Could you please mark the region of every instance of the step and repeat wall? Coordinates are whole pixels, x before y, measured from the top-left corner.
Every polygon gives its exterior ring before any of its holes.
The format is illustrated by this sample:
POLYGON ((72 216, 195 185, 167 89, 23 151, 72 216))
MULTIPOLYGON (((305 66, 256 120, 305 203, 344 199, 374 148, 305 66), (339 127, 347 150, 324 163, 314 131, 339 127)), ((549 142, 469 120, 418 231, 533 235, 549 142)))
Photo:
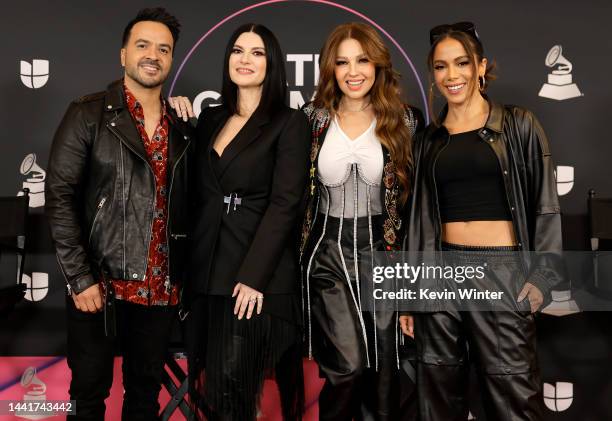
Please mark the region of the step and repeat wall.
MULTIPOLYGON (((612 3, 602 0, 592 0, 580 3, 565 1, 418 1, 366 0, 344 1, 309 0, 148 2, 142 1, 24 1, 3 3, 0 33, 4 41, 0 74, 1 153, 0 158, 0 196, 15 196, 24 187, 30 188, 30 228, 24 281, 28 287, 26 298, 8 318, 0 319, 0 400, 11 390, 20 398, 32 393, 32 378, 45 384, 45 374, 62 361, 65 350, 65 282, 58 267, 43 210, 47 162, 53 134, 70 101, 85 94, 99 91, 122 74, 119 58, 123 28, 141 7, 164 6, 182 22, 182 32, 175 50, 173 70, 165 85, 165 95, 185 95, 193 101, 196 112, 219 103, 223 51, 230 34, 240 24, 257 21, 269 27, 279 38, 286 58, 290 106, 298 108, 312 97, 318 79, 318 54, 327 34, 340 22, 364 21, 378 28, 392 54, 394 65, 401 74, 405 100, 426 112, 426 95, 430 84, 426 64, 429 29, 435 25, 469 20, 475 23, 488 59, 496 61, 498 79, 491 84, 489 94, 499 102, 517 104, 534 111, 548 134, 556 167, 557 185, 563 213, 565 249, 589 250, 587 191, 594 188, 600 197, 612 197, 610 122, 612 42, 609 31, 612 3)), ((543 376, 546 420, 599 421, 612 418, 612 325, 606 312, 577 312, 570 293, 558 294, 557 306, 538 316, 539 355, 543 376)), ((16 283, 14 261, 4 256, 0 261, 0 286, 16 283)), ((47 396, 55 396, 63 386, 47 386, 47 396)), ((573 275, 571 282, 577 286, 589 280, 573 275)), ((63 374, 68 382, 70 372, 54 370, 53 378, 63 374)), ((475 412, 475 419, 485 419, 475 412)))

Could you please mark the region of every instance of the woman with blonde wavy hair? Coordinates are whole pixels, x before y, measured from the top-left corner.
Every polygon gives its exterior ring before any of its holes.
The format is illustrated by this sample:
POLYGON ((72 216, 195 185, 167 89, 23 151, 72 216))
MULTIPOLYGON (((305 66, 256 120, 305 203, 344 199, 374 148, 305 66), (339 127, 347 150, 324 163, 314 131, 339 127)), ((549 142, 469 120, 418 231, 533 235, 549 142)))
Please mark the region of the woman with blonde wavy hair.
POLYGON ((309 120, 312 137, 307 207, 303 227, 300 254, 303 273, 304 303, 309 355, 314 357, 326 381, 319 397, 320 420, 347 420, 367 418, 379 420, 396 420, 399 403, 398 313, 390 309, 378 309, 365 292, 372 287, 373 252, 400 250, 403 233, 403 212, 411 187, 411 137, 423 122, 420 110, 404 105, 400 97, 399 74, 393 69, 389 52, 378 33, 371 26, 361 23, 348 23, 336 27, 328 37, 320 57, 320 77, 315 99, 303 109, 309 120))

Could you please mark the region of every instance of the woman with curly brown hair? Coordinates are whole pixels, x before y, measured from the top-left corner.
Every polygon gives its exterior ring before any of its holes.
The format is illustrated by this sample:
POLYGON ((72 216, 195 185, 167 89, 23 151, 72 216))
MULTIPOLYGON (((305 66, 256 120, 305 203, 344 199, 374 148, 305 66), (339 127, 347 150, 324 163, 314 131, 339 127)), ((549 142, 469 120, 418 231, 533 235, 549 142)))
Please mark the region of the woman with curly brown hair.
POLYGON ((410 191, 411 153, 411 137, 423 122, 420 111, 404 105, 400 99, 399 76, 392 66, 389 52, 378 33, 371 27, 362 23, 346 23, 335 28, 327 39, 320 58, 320 77, 314 101, 304 107, 312 132, 308 202, 302 233, 301 256, 309 354, 314 356, 325 379, 319 399, 320 420, 350 420, 368 416, 378 420, 396 420, 399 398, 398 324, 396 311, 367 307, 364 290, 372 286, 371 277, 374 251, 399 250, 403 231, 402 220, 403 209, 410 191))

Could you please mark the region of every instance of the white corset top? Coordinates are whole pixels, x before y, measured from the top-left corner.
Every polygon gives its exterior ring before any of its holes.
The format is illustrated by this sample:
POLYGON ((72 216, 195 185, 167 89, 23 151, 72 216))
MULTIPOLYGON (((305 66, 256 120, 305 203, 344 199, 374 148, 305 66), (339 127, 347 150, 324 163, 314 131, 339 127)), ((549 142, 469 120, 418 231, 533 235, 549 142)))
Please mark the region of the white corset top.
POLYGON ((369 128, 353 141, 344 133, 335 119, 330 125, 318 158, 318 178, 323 186, 319 211, 333 217, 343 218, 350 218, 377 215, 382 214, 381 191, 381 184, 384 162, 382 146, 375 134, 376 121, 373 121, 369 128))
POLYGON ((379 186, 382 178, 384 161, 382 147, 375 133, 376 121, 375 119, 368 129, 353 141, 343 132, 335 117, 330 124, 318 158, 318 175, 320 182, 327 186, 337 186, 345 183, 349 176, 352 164, 357 164, 360 178, 368 184, 374 186, 379 186))

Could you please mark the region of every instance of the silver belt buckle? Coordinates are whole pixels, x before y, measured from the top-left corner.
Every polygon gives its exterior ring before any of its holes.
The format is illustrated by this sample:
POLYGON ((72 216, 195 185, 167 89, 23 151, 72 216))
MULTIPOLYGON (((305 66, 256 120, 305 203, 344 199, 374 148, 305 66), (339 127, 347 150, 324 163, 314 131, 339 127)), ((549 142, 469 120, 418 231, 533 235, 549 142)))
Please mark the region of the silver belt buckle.
POLYGON ((224 196, 224 204, 227 204, 226 214, 229 214, 230 209, 232 200, 234 204, 233 209, 235 211, 237 205, 241 205, 242 200, 243 199, 239 197, 238 198, 237 193, 232 193, 228 196, 224 196))

